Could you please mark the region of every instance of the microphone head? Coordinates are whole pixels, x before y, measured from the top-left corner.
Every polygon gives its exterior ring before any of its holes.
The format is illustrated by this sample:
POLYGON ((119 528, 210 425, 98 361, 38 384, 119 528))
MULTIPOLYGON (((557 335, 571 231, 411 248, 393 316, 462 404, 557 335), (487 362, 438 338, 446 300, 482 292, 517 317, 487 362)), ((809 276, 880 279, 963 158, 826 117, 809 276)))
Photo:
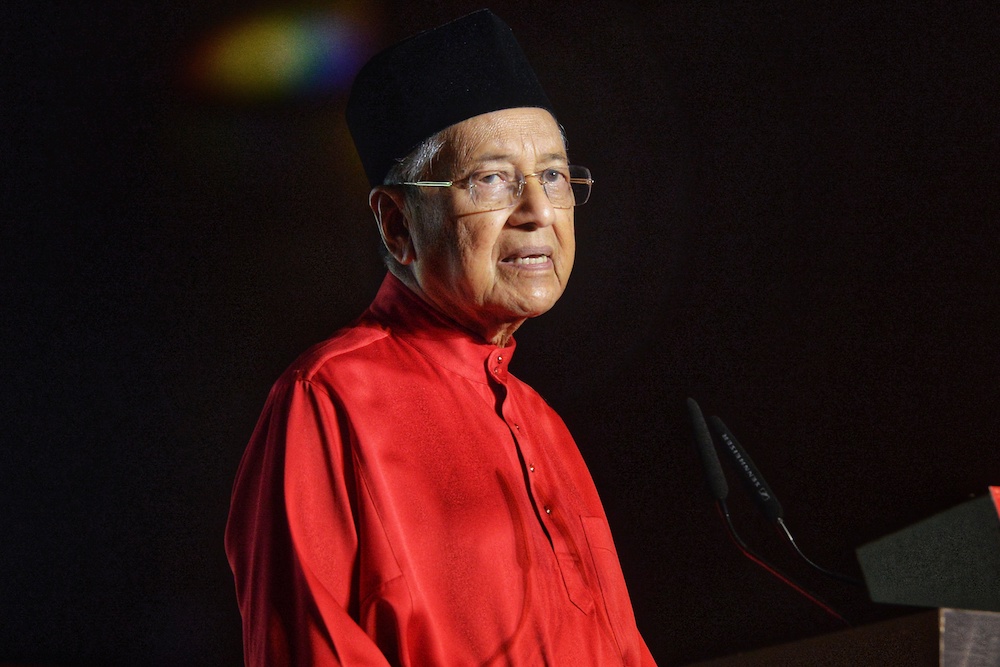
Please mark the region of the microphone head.
POLYGON ((728 495, 728 486, 710 433, 701 410, 696 401, 691 398, 687 398, 687 408, 693 431, 693 439, 702 462, 710 494, 717 501, 724 501, 728 495))

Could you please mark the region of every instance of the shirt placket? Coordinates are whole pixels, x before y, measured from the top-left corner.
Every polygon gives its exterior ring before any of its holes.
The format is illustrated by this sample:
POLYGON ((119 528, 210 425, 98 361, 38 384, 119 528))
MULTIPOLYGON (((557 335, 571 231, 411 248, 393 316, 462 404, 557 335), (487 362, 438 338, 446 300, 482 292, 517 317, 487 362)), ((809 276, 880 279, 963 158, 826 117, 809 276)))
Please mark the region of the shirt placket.
POLYGON ((558 482, 545 467, 543 458, 535 455, 537 451, 532 435, 530 423, 524 423, 517 406, 505 390, 508 377, 507 360, 502 350, 494 350, 487 363, 491 377, 504 387, 505 396, 502 402, 501 415, 511 433, 520 464, 524 469, 525 489, 541 527, 549 541, 571 602, 587 615, 593 611, 594 603, 586 582, 580 547, 576 542, 569 524, 578 519, 559 503, 558 482))

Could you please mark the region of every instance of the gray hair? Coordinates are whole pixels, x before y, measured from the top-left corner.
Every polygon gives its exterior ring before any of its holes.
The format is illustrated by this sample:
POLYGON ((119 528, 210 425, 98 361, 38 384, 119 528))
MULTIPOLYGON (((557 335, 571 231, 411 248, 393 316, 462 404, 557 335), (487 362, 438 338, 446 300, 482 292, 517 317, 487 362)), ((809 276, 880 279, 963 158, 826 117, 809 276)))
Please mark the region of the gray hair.
MULTIPOLYGON (((430 174, 434 161, 438 158, 445 143, 444 129, 423 141, 406 156, 397 160, 387 173, 383 181, 383 185, 397 185, 402 183, 423 180, 430 174)), ((409 214, 414 215, 420 209, 423 194, 420 188, 406 188, 404 192, 405 205, 409 214)), ((382 259, 388 270, 403 280, 405 271, 383 244, 379 246, 382 259)))
POLYGON ((421 180, 429 174, 432 164, 436 160, 445 144, 444 129, 423 141, 405 157, 398 159, 386 174, 383 184, 390 185, 421 180))

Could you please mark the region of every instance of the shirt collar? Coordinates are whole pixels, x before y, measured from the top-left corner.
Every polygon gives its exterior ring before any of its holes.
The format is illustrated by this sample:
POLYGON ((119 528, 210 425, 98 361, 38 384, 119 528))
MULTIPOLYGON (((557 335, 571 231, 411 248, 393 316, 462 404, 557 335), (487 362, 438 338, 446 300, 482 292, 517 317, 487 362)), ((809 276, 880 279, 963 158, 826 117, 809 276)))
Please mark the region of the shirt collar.
POLYGON ((475 382, 486 383, 488 377, 505 384, 508 377, 508 367, 516 346, 513 336, 506 347, 499 347, 483 340, 434 309, 391 273, 387 274, 369 310, 375 320, 390 330, 394 335, 412 346, 434 363, 475 382))

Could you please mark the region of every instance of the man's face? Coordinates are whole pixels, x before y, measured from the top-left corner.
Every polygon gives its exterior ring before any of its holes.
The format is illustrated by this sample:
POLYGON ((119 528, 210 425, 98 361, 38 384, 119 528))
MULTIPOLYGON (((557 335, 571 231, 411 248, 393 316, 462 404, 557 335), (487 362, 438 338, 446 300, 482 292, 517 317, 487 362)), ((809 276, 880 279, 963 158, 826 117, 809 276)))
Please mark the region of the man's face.
MULTIPOLYGON (((572 269, 575 251, 573 208, 553 208, 536 177, 527 179, 521 196, 510 209, 479 211, 464 186, 424 191, 424 202, 419 208, 410 229, 415 257, 410 267, 421 294, 445 314, 489 340, 497 340, 497 333, 510 333, 526 319, 547 312, 561 296, 572 269)), ((550 112, 534 108, 514 108, 476 116, 450 128, 434 177, 459 181, 478 171, 497 169, 522 175, 537 173, 549 167, 566 167, 567 159, 561 132, 550 112)))

